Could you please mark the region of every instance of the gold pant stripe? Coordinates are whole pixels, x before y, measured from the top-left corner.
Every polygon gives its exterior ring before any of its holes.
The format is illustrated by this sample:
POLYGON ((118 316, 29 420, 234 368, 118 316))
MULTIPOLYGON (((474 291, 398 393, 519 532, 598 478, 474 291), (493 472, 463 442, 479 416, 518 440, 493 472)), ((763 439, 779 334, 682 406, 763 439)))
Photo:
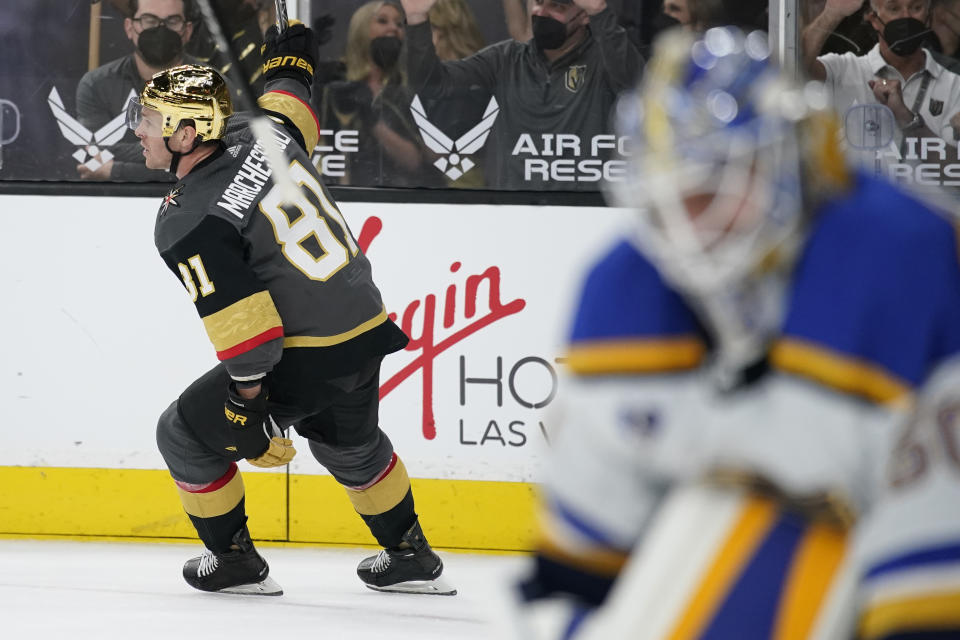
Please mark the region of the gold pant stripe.
POLYGON ((185 511, 190 515, 202 518, 208 518, 223 515, 229 512, 239 504, 244 495, 244 487, 241 474, 237 472, 224 486, 212 492, 198 493, 190 492, 178 486, 179 495, 185 511))
POLYGON ((847 546, 847 535, 842 529, 822 524, 815 524, 806 532, 795 553, 778 608, 772 640, 805 640, 810 632, 845 554, 847 546))
POLYGON ((401 502, 410 488, 410 481, 402 460, 398 458, 392 470, 378 482, 367 489, 358 490, 345 487, 347 494, 357 513, 364 515, 377 515, 387 512, 401 502))
POLYGON ((757 547, 765 537, 775 522, 777 515, 777 510, 772 502, 759 499, 750 499, 743 508, 741 515, 721 549, 713 564, 706 573, 689 604, 682 618, 669 636, 669 640, 692 640, 701 636, 705 626, 710 621, 726 595, 757 547))
POLYGON ((886 637, 893 632, 908 630, 943 630, 960 629, 960 592, 943 592, 888 602, 869 608, 861 622, 859 637, 865 640, 872 640, 886 637))

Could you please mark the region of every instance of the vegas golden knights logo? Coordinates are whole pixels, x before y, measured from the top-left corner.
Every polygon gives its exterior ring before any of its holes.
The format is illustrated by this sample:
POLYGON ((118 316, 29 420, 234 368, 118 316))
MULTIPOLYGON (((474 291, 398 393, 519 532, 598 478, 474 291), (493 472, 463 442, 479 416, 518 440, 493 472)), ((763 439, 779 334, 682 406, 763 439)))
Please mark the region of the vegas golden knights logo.
POLYGON ((565 78, 565 85, 568 90, 575 93, 578 92, 583 85, 586 73, 586 65, 573 65, 568 68, 565 78))
POLYGON ((929 109, 932 116, 938 116, 942 114, 944 105, 944 101, 931 99, 929 103, 929 109))

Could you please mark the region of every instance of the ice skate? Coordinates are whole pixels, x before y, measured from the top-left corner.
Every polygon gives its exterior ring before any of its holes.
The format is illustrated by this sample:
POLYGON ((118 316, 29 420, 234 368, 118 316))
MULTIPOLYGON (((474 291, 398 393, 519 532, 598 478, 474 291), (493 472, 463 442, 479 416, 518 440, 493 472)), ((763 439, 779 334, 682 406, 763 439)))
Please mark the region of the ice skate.
POLYGON ((455 595, 458 591, 441 577, 443 566, 442 559, 429 547, 418 521, 402 537, 403 543, 400 548, 391 548, 380 551, 378 555, 366 558, 359 565, 357 571, 359 577, 369 588, 380 591, 442 595, 455 595))
POLYGON ((269 568, 266 562, 255 549, 246 528, 245 526, 233 536, 233 544, 230 551, 218 554, 208 550, 202 555, 188 560, 183 567, 183 576, 187 583, 199 590, 213 592, 249 595, 266 595, 277 596, 282 595, 282 588, 269 575, 269 568))

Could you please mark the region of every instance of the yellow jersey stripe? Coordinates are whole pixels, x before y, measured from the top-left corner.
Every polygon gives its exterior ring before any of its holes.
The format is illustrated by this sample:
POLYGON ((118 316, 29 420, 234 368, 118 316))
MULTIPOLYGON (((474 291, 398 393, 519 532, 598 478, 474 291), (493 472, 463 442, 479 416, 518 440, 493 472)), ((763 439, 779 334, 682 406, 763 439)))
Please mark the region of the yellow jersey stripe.
POLYGON ((876 402, 884 404, 899 404, 908 402, 911 395, 911 388, 909 384, 879 367, 809 343, 794 339, 785 338, 777 342, 771 351, 770 361, 776 368, 794 374, 813 379, 835 389, 864 396, 876 402))
POLYGON ((316 146, 319 139, 319 125, 316 115, 308 104, 293 94, 281 91, 269 91, 258 99, 259 106, 265 110, 279 113, 287 116, 300 131, 304 141, 308 155, 312 154, 313 150, 316 146))
POLYGON ((261 291, 238 301, 219 311, 202 318, 207 333, 217 352, 226 352, 236 346, 272 330, 282 326, 282 321, 268 291, 261 291))
POLYGON ((335 345, 344 342, 380 325, 387 320, 387 313, 384 307, 378 315, 371 319, 346 332, 331 336, 293 336, 285 338, 283 344, 285 348, 290 347, 322 347, 335 345))
POLYGON ((790 570, 783 589, 771 640, 806 640, 819 614, 824 599, 844 557, 847 546, 847 533, 840 528, 818 523, 808 529, 794 554, 790 570))
POLYGON ((748 561, 775 523, 778 513, 773 502, 752 497, 743 508, 741 515, 721 549, 713 564, 706 573, 685 611, 684 615, 669 636, 669 640, 693 640, 699 638, 748 561))
POLYGON ((567 364, 573 372, 584 375, 601 374, 642 373, 691 369, 701 364, 705 351, 705 345, 699 339, 691 337, 682 337, 653 340, 614 340, 577 343, 570 348, 567 357, 567 364))
POLYGON ((863 640, 874 640, 886 637, 894 632, 906 630, 960 630, 960 592, 945 592, 887 602, 869 608, 860 623, 859 637, 863 640))

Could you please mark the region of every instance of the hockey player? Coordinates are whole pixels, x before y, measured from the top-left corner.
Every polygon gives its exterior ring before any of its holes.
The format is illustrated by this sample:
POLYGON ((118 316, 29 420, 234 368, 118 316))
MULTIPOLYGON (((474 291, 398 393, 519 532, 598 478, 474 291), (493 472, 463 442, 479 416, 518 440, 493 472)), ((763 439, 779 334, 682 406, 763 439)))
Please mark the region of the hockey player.
POLYGON ((191 296, 221 363, 190 385, 158 419, 157 444, 176 484, 182 503, 208 551, 186 562, 182 575, 191 586, 206 591, 276 595, 282 593, 252 542, 246 524, 243 483, 236 463, 242 459, 266 468, 286 465, 297 453, 285 430, 291 426, 307 440, 312 454, 346 490, 353 505, 384 551, 359 563, 358 576, 367 586, 378 590, 455 594, 440 578, 444 565, 426 541, 418 521, 407 471, 378 423, 379 366, 383 356, 402 348, 409 340, 387 315, 366 258, 308 157, 318 138, 318 123, 309 105, 316 46, 314 32, 297 23, 280 34, 268 33, 264 67, 265 91, 258 103, 276 123, 272 133, 286 155, 293 182, 301 185, 299 199, 288 203, 273 182, 262 144, 247 127, 248 114, 233 113, 227 87, 218 72, 199 66, 181 66, 156 74, 128 110, 128 121, 140 140, 148 167, 169 170, 180 180, 160 204, 154 237, 160 255, 191 296))
POLYGON ((960 359, 960 275, 955 231, 950 221, 885 182, 848 170, 836 146, 837 126, 819 84, 798 87, 786 81, 768 61, 767 35, 717 27, 696 38, 679 30, 661 38, 639 89, 618 105, 619 133, 633 138, 628 181, 610 187, 613 203, 637 209, 637 228, 599 260, 585 280, 572 330, 560 425, 552 438, 552 461, 542 490, 542 537, 531 575, 522 584, 521 638, 636 639, 722 639, 960 637, 960 488, 958 432, 960 367, 945 364, 960 359), (925 385, 942 391, 918 430, 902 431, 912 399, 925 385), (881 480, 889 467, 905 478, 888 491, 881 480), (889 465, 896 438, 903 438, 893 468, 889 465), (927 381, 938 369, 946 378, 931 387, 927 381))

